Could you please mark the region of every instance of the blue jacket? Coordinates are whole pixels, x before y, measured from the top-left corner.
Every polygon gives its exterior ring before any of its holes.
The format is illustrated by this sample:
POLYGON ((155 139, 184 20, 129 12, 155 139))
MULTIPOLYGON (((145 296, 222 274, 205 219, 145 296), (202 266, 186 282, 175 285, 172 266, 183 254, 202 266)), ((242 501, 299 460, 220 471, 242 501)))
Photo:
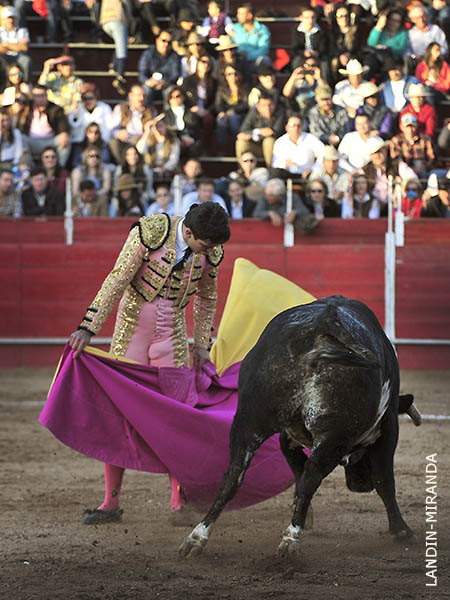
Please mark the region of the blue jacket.
MULTIPOLYGON (((392 88, 391 81, 388 79, 385 83, 383 88, 381 92, 383 98, 383 102, 391 111, 394 107, 394 96, 392 88)), ((405 104, 409 102, 409 99, 406 94, 410 84, 414 83, 416 84, 421 82, 414 76, 408 76, 407 75, 403 93, 405 98, 405 104)))
POLYGON ((237 23, 233 25, 233 32, 234 30, 233 40, 238 46, 238 51, 246 51, 248 61, 255 61, 257 58, 268 55, 270 47, 270 40, 271 38, 269 28, 255 19, 253 31, 247 32, 243 25, 237 23))

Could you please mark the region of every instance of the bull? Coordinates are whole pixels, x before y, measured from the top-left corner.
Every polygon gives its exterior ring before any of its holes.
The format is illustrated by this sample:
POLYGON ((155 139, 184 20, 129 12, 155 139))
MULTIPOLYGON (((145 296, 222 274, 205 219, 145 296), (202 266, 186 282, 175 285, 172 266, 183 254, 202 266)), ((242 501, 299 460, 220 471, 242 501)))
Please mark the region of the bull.
POLYGON ((187 537, 178 550, 182 556, 199 554, 206 545, 212 527, 227 503, 233 498, 255 453, 262 443, 275 433, 280 433, 281 449, 295 477, 294 507, 291 522, 283 534, 277 553, 282 556, 299 552, 301 538, 312 497, 325 477, 339 465, 344 465, 347 488, 355 492, 369 492, 375 489, 385 505, 390 532, 394 538, 402 540, 414 536, 402 516, 396 500, 393 459, 398 439, 398 412, 407 412, 416 423, 420 425, 420 415, 414 405, 412 395, 399 396, 399 366, 395 351, 372 311, 363 303, 340 296, 333 296, 286 310, 275 317, 266 327, 256 344, 243 361, 240 369, 238 406, 230 433, 230 464, 223 477, 217 497, 206 515, 187 537), (310 450, 309 458, 303 451, 303 447, 310 450))

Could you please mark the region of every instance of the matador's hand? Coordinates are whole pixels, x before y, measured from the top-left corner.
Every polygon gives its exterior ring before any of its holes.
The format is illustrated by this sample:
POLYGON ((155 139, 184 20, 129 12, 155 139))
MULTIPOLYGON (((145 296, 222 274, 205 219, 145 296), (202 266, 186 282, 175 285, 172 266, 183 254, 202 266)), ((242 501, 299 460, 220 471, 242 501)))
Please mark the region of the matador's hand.
POLYGON ((202 367, 206 362, 210 361, 210 357, 209 352, 207 349, 203 348, 198 348, 194 347, 193 352, 193 357, 194 367, 198 369, 202 368, 202 367))
POLYGON ((74 351, 75 349, 74 358, 77 358, 85 347, 90 343, 91 338, 93 334, 92 334, 85 330, 80 329, 72 333, 69 339, 69 345, 74 351))

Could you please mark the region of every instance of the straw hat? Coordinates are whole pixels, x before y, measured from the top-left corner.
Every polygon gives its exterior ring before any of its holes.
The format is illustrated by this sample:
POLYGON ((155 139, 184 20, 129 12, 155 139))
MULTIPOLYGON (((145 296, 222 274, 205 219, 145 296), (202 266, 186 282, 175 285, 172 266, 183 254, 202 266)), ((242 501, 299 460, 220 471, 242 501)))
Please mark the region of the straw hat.
POLYGON ((372 82, 368 82, 361 84, 358 89, 358 94, 364 98, 367 98, 373 96, 379 92, 384 86, 383 83, 379 86, 372 82))
POLYGON ((339 152, 338 152, 334 146, 330 145, 326 145, 325 148, 323 158, 325 160, 339 160, 340 156, 339 152))
POLYGON ((315 93, 315 97, 317 100, 326 99, 331 99, 333 95, 333 93, 331 87, 324 85, 320 86, 320 84, 316 89, 314 93, 315 93))
POLYGON ((197 44, 201 45, 206 43, 206 39, 202 36, 199 35, 196 31, 192 31, 188 36, 185 43, 185 47, 193 44, 197 44))
POLYGON ((377 136, 373 136, 368 140, 367 145, 367 151, 370 155, 377 152, 381 149, 385 147, 386 143, 385 142, 382 138, 377 136))
POLYGON ((140 187, 135 181, 133 176, 130 174, 124 174, 119 177, 118 184, 114 189, 115 192, 118 192, 131 189, 136 189, 140 187))
POLYGON ((407 95, 410 97, 424 97, 429 95, 424 85, 420 83, 417 84, 411 83, 407 90, 407 95))
POLYGON ((369 70, 369 66, 364 66, 356 59, 350 59, 347 64, 346 69, 339 69, 339 73, 346 75, 359 75, 365 73, 369 70))
POLYGON ((217 46, 215 47, 216 51, 221 51, 230 50, 238 47, 238 45, 233 42, 230 36, 226 35, 221 35, 219 38, 219 42, 217 46))

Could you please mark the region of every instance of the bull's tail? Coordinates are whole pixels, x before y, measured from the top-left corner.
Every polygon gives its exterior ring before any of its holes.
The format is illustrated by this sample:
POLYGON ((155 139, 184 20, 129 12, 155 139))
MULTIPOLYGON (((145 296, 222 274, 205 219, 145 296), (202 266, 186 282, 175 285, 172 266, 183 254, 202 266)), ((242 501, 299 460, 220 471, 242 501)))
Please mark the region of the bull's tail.
POLYGON ((304 355, 303 359, 307 365, 313 368, 316 367, 318 362, 322 361, 349 367, 356 367, 370 369, 378 369, 381 365, 373 353, 362 347, 357 349, 343 348, 330 345, 313 349, 304 355))

